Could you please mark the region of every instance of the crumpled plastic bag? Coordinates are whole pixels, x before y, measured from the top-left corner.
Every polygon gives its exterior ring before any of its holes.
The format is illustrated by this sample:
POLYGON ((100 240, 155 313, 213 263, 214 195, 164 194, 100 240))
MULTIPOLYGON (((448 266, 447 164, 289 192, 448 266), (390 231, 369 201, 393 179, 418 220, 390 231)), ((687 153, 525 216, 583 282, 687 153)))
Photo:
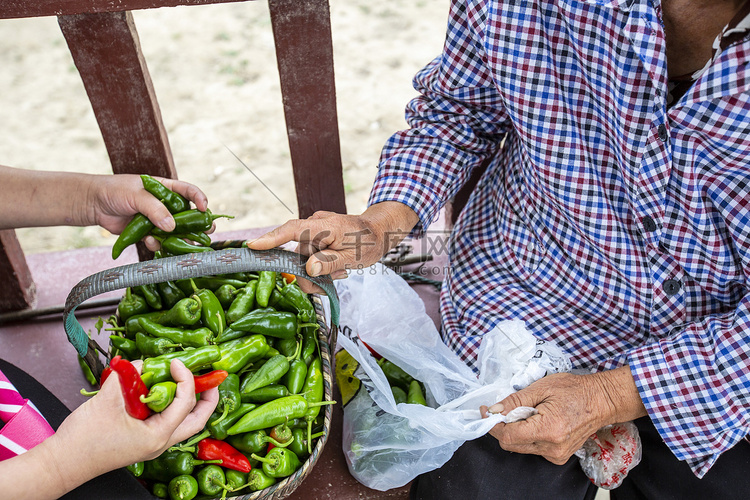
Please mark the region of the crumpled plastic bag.
MULTIPOLYGON (((356 381, 355 389, 342 391, 344 409, 342 446, 351 474, 365 486, 382 491, 403 486, 420 474, 441 467, 462 443, 482 436, 498 423, 507 421, 505 416, 497 414, 481 419, 480 405, 490 406, 546 374, 571 370, 570 362, 558 346, 536 339, 521 321, 504 321, 484 336, 478 355, 480 373, 478 377, 441 339, 421 300, 405 281, 391 270, 378 264, 361 272, 352 272, 348 279, 335 282, 342 307, 338 348, 347 351, 349 361, 342 367, 338 355, 336 370, 340 386, 342 377, 356 381), (368 347, 394 363, 423 384, 428 406, 396 403, 387 380, 368 347)), ((526 417, 533 413, 533 409, 521 409, 510 418, 526 417)))
POLYGON ((631 469, 641 462, 641 442, 637 428, 633 422, 627 422, 606 426, 598 431, 584 443, 582 447, 575 454, 578 458, 584 472, 594 484, 601 488, 610 490, 618 487, 631 469))

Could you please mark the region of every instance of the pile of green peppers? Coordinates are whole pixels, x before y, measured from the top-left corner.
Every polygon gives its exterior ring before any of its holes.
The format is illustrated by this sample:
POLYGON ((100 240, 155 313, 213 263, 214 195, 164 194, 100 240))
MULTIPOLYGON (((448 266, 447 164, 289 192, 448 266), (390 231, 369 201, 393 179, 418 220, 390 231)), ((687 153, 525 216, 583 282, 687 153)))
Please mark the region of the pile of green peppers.
POLYGON ((424 393, 424 388, 422 383, 411 376, 395 364, 385 358, 380 358, 377 363, 383 371, 391 387, 392 393, 397 404, 400 403, 427 405, 424 393))
POLYGON ((317 439, 324 434, 322 405, 334 403, 324 400, 323 369, 319 349, 315 308, 309 298, 294 281, 289 282, 272 272, 263 271, 258 273, 245 273, 197 278, 128 289, 118 305, 118 314, 108 319, 112 356, 143 360, 141 377, 149 388, 149 409, 162 412, 175 396, 169 367, 172 359, 181 359, 196 376, 222 369, 229 374, 218 387, 220 397, 216 409, 202 432, 152 460, 128 467, 158 498, 189 499, 201 496, 215 497, 232 492, 261 490, 294 473, 310 455, 317 439), (225 467, 196 453, 196 444, 206 438, 224 441, 247 458, 253 467, 249 473, 225 467), (173 390, 161 390, 161 386, 168 386, 173 390))

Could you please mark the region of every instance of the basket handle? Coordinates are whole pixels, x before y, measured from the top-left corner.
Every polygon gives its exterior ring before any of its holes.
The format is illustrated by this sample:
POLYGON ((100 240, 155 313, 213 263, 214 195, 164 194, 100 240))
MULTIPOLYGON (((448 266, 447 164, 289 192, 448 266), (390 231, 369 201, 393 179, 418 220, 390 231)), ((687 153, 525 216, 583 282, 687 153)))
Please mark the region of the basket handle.
POLYGON ((268 271, 288 273, 311 281, 324 290, 330 301, 331 317, 331 335, 335 335, 339 320, 339 302, 337 293, 330 275, 311 277, 305 271, 306 257, 294 252, 281 249, 264 250, 260 251, 242 247, 182 255, 135 263, 113 268, 86 277, 73 287, 66 300, 63 313, 64 328, 69 341, 92 368, 97 372, 101 371, 101 364, 95 351, 98 346, 88 336, 75 316, 75 309, 82 303, 90 298, 100 294, 129 287, 204 276, 249 271, 268 271))

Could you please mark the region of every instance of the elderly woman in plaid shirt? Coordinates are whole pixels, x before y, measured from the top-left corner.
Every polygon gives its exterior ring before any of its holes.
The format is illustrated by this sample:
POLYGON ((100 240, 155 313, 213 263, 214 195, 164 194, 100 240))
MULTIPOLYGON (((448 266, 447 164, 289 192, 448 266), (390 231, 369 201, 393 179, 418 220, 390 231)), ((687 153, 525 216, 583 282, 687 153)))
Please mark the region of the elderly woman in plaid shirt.
POLYGON ((584 375, 553 374, 508 397, 495 409, 504 412, 520 405, 535 406, 540 413, 522 422, 498 425, 488 436, 464 445, 442 469, 418 478, 411 492, 415 498, 465 498, 506 497, 583 498, 594 493, 571 457, 591 433, 608 424, 636 419, 643 441, 643 461, 611 495, 617 498, 750 497, 750 445, 743 439, 750 431, 750 164, 750 6, 745 0, 452 0, 444 52, 415 76, 414 84, 420 95, 407 106, 408 129, 394 134, 384 147, 368 210, 355 217, 320 212, 307 221, 291 221, 252 245, 261 249, 289 240, 300 241, 300 251, 312 255, 307 268, 312 274, 334 272, 337 277, 348 264, 374 262, 397 241, 388 236, 409 231, 421 235, 476 168, 486 168, 452 231, 449 270, 441 295, 442 338, 473 368, 483 334, 503 319, 521 319, 536 336, 559 344, 584 375), (346 242, 346 235, 365 230, 369 235, 356 251, 346 242))

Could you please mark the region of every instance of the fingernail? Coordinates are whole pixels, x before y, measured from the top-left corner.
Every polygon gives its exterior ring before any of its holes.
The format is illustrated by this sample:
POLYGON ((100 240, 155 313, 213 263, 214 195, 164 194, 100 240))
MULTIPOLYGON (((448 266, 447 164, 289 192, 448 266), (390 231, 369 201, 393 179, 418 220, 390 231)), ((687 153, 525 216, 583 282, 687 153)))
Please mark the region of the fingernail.
POLYGON ((497 403, 488 408, 488 413, 497 414, 498 414, 502 413, 504 409, 504 405, 500 403, 497 403))
POLYGON ((167 218, 162 219, 161 223, 159 224, 160 228, 166 232, 170 232, 174 230, 176 226, 175 225, 174 219, 170 217, 165 217, 167 218))
POLYGON ((322 263, 318 262, 314 262, 311 267, 311 276, 318 276, 322 271, 322 263))

